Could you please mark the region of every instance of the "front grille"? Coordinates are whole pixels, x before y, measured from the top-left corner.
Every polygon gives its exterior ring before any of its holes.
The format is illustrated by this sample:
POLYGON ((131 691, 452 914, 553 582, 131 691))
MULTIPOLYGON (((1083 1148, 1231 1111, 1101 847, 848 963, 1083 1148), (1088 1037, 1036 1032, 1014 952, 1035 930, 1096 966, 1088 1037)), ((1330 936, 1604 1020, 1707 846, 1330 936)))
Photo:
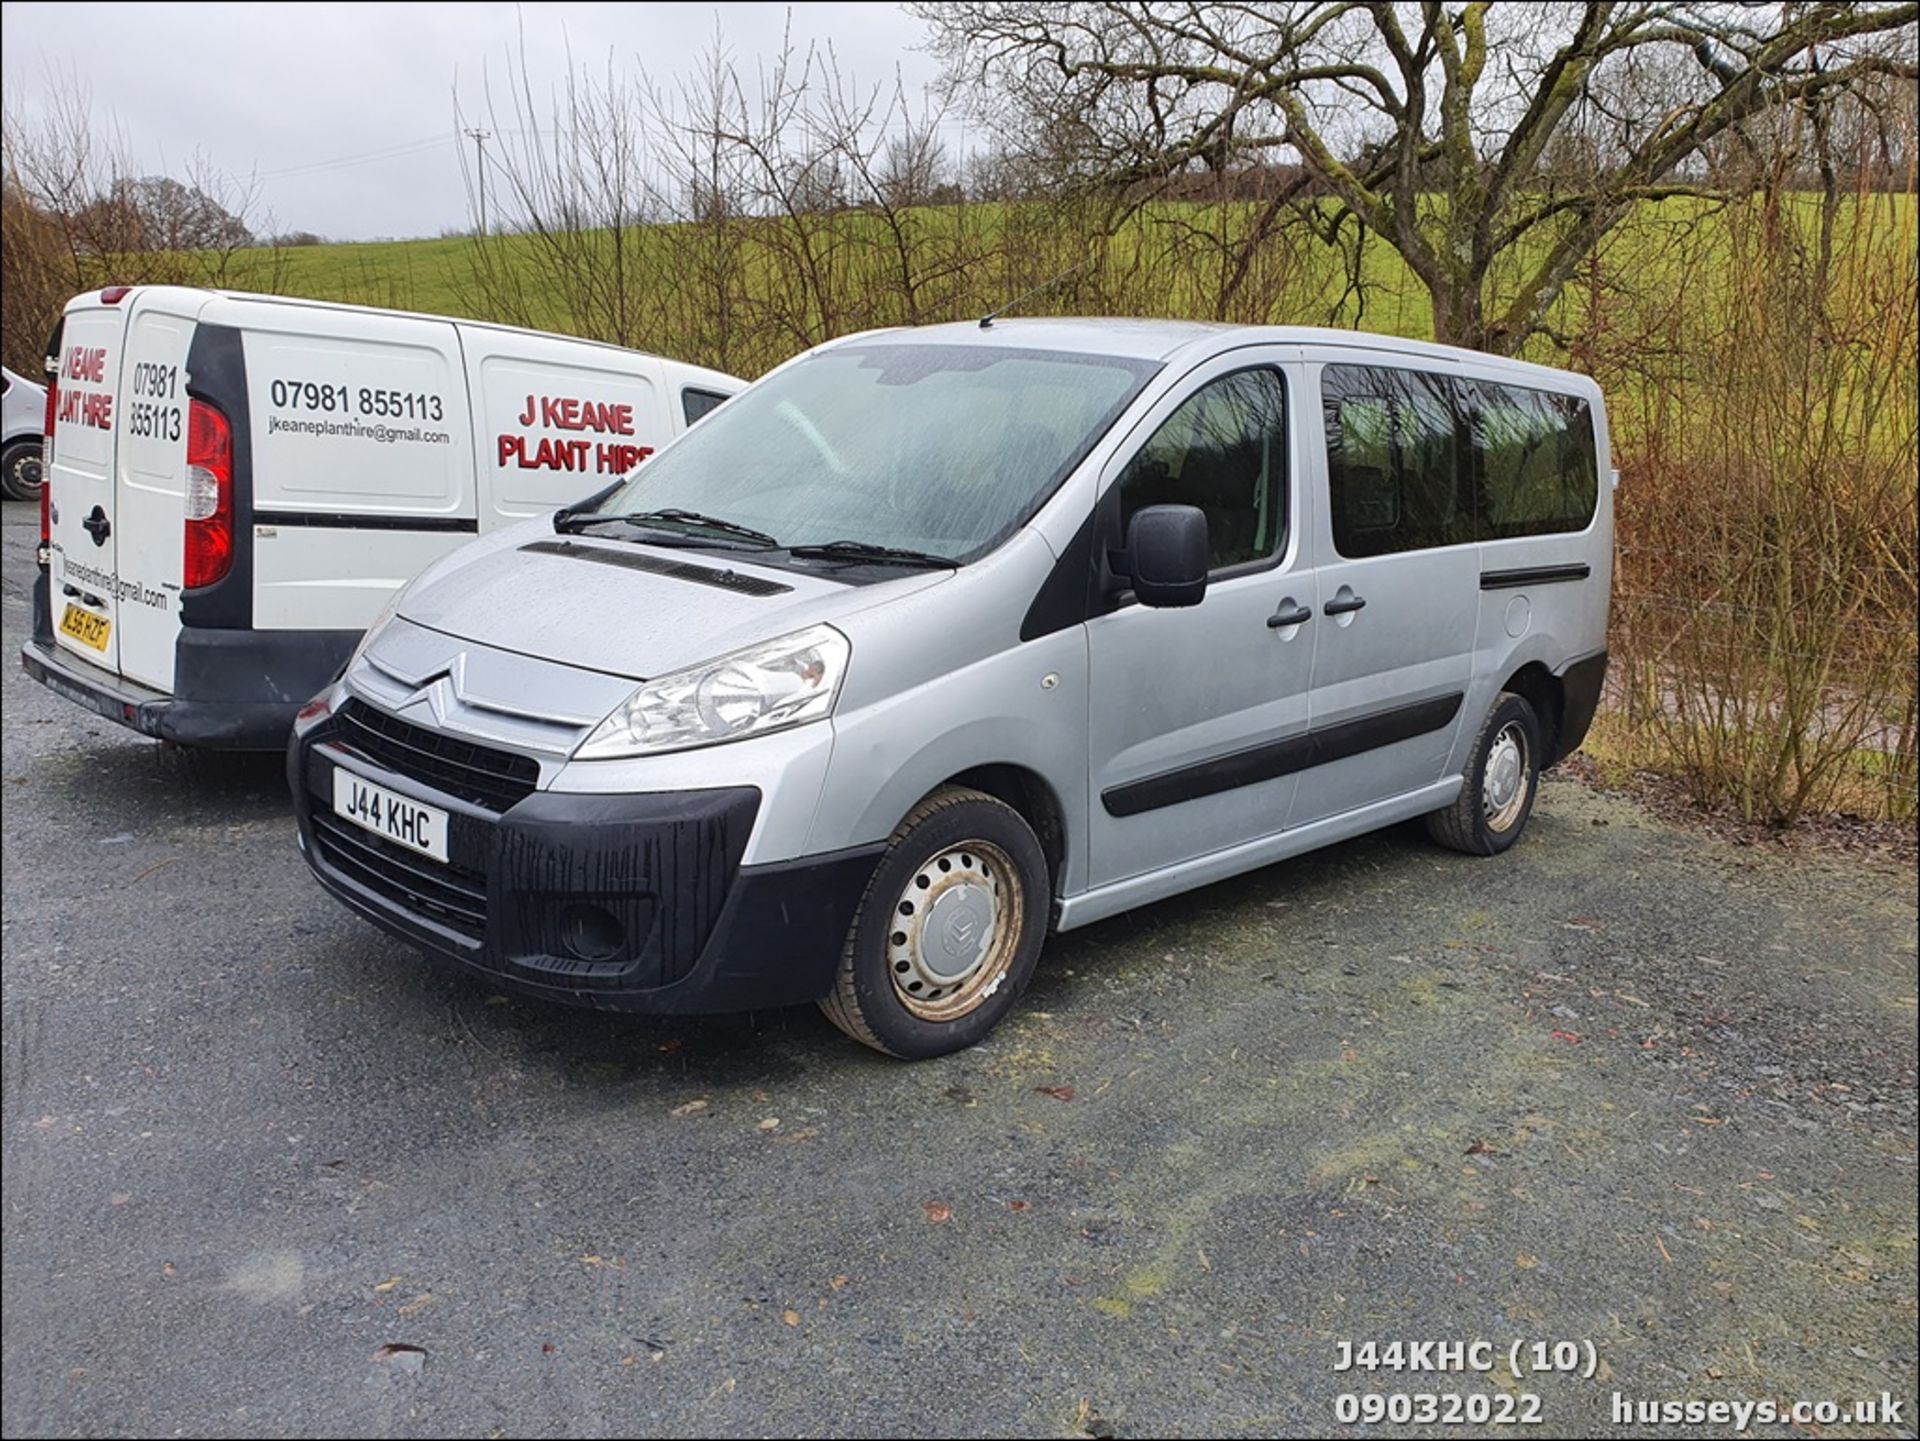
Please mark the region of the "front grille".
POLYGON ((434 921, 477 941, 484 937, 486 913, 486 886, 483 876, 408 850, 345 822, 317 808, 312 813, 313 834, 321 856, 328 866, 406 911, 434 921))
POLYGON ((446 794, 500 813, 534 792, 540 771, 535 759, 412 724, 356 700, 350 700, 337 712, 338 728, 334 741, 377 765, 426 784, 446 794))

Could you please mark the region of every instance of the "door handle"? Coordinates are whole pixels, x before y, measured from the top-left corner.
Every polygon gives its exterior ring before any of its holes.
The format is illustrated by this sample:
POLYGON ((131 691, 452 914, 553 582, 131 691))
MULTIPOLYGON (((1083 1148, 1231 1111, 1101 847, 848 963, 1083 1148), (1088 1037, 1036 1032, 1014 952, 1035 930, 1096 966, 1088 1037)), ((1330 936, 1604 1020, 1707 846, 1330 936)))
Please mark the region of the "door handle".
POLYGON ((82 522, 82 526, 92 537, 96 546, 103 546, 111 532, 112 526, 104 511, 103 507, 96 505, 93 510, 82 522))
POLYGON ((1312 620, 1311 608, 1293 603, 1289 597, 1273 615, 1269 616, 1266 623, 1269 629, 1279 629, 1302 624, 1312 620))
POLYGON ((1345 598, 1330 600, 1323 606, 1323 613, 1332 616, 1357 612, 1365 607, 1367 603, 1363 596, 1351 595, 1345 598))

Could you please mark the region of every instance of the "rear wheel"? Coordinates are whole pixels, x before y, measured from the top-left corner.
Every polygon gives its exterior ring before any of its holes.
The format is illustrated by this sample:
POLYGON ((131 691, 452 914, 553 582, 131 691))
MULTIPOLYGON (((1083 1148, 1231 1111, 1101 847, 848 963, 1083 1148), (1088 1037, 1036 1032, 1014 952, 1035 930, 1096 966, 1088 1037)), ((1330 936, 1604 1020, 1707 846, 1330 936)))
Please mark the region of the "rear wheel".
POLYGON ((1540 721, 1530 702, 1516 693, 1500 692, 1476 739, 1459 796, 1451 806, 1426 816, 1427 828, 1434 841, 1469 854, 1489 856, 1505 851, 1517 841, 1528 820, 1536 798, 1543 748, 1540 721))
POLYGON ((947 786, 921 802, 895 830, 868 887, 848 936, 833 991, 820 1005, 827 1016, 850 1036, 876 1049, 910 1060, 939 1056, 977 1043, 1008 1012, 1032 975, 1044 940, 1050 893, 1048 868, 1039 842, 1018 812, 988 794, 947 786))
POLYGON ((12 442, 0 454, 0 488, 8 499, 23 500, 37 500, 42 482, 42 447, 39 439, 31 439, 12 442))

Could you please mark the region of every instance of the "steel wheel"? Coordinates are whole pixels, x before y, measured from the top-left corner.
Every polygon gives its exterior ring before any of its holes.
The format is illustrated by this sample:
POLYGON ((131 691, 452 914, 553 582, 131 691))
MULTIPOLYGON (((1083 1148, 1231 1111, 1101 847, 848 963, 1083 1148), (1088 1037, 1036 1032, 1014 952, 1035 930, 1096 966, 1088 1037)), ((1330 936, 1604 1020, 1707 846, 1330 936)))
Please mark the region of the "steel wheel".
POLYGON ((950 1021, 965 1015, 996 992, 1005 979, 1019 948, 1025 905, 1019 873, 1006 853, 991 843, 975 841, 947 847, 917 870, 896 898, 886 952, 887 964, 897 999, 914 1017, 931 1022, 950 1021))
POLYGON ((1491 744, 1483 770, 1481 801, 1487 827, 1494 832, 1503 832, 1512 827, 1527 806, 1532 770, 1529 738, 1526 728, 1516 720, 1503 725, 1491 744))
POLYGON ((4 471, 0 473, 0 486, 9 499, 28 500, 37 498, 42 482, 42 449, 38 441, 22 441, 7 447, 4 457, 4 471))
POLYGON ((981 1041, 1012 1008, 1034 972, 1046 935, 1052 874, 1040 841, 1023 816, 1005 801, 972 788, 947 784, 920 800, 895 828, 874 870, 849 930, 832 989, 819 1003, 830 1020, 854 1039, 899 1058, 924 1059, 950 1054, 981 1041))

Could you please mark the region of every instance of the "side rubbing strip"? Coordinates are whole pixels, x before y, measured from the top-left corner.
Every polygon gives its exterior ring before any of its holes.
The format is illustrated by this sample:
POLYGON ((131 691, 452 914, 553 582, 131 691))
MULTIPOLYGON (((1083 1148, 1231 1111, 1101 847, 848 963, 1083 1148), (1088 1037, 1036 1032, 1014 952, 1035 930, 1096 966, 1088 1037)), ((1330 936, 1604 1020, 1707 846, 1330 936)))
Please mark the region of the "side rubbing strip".
POLYGON ((1106 790, 1101 797, 1110 816, 1126 817, 1275 778, 1350 757, 1442 728, 1451 723, 1465 697, 1457 693, 1381 712, 1248 749, 1106 790))
POLYGON ((422 516, 294 511, 271 511, 255 510, 253 524, 290 528, 306 527, 357 530, 390 530, 418 532, 478 533, 478 521, 471 517, 422 516))
POLYGON ((1591 575, 1591 568, 1587 563, 1513 569, 1483 572, 1480 578, 1480 589, 1485 590, 1496 590, 1585 580, 1591 575))

